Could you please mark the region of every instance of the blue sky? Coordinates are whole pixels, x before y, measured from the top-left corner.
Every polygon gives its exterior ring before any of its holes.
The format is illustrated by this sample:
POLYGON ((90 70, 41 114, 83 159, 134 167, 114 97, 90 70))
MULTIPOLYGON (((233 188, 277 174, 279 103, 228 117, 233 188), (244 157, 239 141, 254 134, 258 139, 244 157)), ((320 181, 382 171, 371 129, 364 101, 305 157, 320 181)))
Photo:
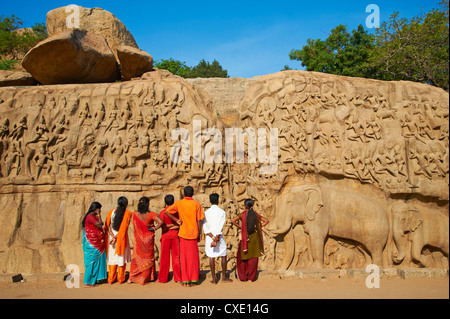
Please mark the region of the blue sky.
POLYGON ((216 58, 232 77, 250 77, 277 72, 287 65, 295 69, 303 69, 300 62, 290 60, 288 55, 292 48, 298 49, 305 45, 308 38, 325 39, 333 27, 344 23, 351 30, 364 23, 369 13, 364 12, 369 4, 376 4, 380 9, 381 22, 387 20, 392 13, 398 11, 402 17, 411 17, 437 6, 438 0, 414 0, 400 1, 377 0, 307 1, 267 0, 251 1, 244 0, 212 1, 160 1, 125 1, 121 0, 97 1, 72 0, 68 2, 55 0, 42 2, 22 0, 18 3, 11 1, 2 1, 0 15, 7 16, 14 14, 22 19, 26 28, 37 22, 45 22, 46 13, 52 9, 71 4, 75 4, 86 7, 99 7, 111 12, 122 21, 134 36, 140 48, 151 54, 155 60, 172 58, 186 62, 190 66, 196 66, 201 59, 211 61, 216 58))

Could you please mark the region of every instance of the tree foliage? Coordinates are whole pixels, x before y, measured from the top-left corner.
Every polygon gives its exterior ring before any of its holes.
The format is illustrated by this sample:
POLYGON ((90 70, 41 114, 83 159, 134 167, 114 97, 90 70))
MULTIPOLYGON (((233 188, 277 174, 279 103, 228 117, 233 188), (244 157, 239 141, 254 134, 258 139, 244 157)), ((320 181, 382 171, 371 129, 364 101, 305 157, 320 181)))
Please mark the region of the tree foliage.
POLYGON ((195 78, 199 77, 203 78, 220 77, 224 78, 228 77, 228 73, 226 69, 225 71, 217 60, 215 60, 211 63, 206 61, 202 59, 197 66, 191 67, 187 66, 186 62, 182 62, 171 58, 167 60, 163 59, 155 63, 155 67, 167 70, 176 75, 186 78, 195 78))
POLYGON ((195 65, 190 71, 187 76, 187 77, 191 78, 195 78, 199 77, 204 78, 211 78, 215 77, 224 78, 229 78, 227 70, 224 70, 220 64, 216 59, 212 63, 205 61, 203 58, 196 67, 195 65))
POLYGON ((153 64, 153 65, 159 69, 169 70, 172 74, 177 75, 182 77, 186 77, 188 73, 189 71, 190 73, 190 67, 186 65, 186 62, 182 62, 178 60, 173 60, 175 59, 171 58, 167 60, 166 59, 162 59, 153 64))
POLYGON ((8 17, 0 16, 0 68, 5 69, 11 68, 13 64, 18 63, 18 60, 22 58, 29 50, 39 42, 47 38, 46 27, 44 23, 37 23, 30 29, 19 29, 23 24, 21 19, 13 15, 8 17))
POLYGON ((398 12, 394 13, 387 22, 384 22, 376 32, 376 39, 375 44, 377 48, 369 61, 377 72, 375 76, 380 79, 395 80, 407 80, 428 83, 448 91, 449 87, 449 29, 448 0, 440 2, 441 7, 419 15, 410 20, 400 17, 398 12))
POLYGON ((326 40, 316 39, 308 39, 307 44, 300 50, 292 50, 289 55, 291 60, 299 60, 308 71, 316 71, 339 75, 363 77, 385 80, 407 80, 426 83, 449 90, 449 47, 448 0, 442 0, 439 8, 421 14, 410 19, 400 18, 399 13, 395 13, 372 34, 371 34, 361 25, 350 33, 345 25, 340 25, 333 29, 326 40))
POLYGON ((331 31, 331 33, 326 40, 316 39, 307 39, 307 45, 300 50, 292 50, 289 55, 290 59, 302 61, 302 66, 306 66, 308 71, 315 71, 347 76, 368 77, 371 73, 368 63, 368 58, 371 52, 374 48, 374 38, 361 25, 350 33, 345 25, 339 25, 331 31))

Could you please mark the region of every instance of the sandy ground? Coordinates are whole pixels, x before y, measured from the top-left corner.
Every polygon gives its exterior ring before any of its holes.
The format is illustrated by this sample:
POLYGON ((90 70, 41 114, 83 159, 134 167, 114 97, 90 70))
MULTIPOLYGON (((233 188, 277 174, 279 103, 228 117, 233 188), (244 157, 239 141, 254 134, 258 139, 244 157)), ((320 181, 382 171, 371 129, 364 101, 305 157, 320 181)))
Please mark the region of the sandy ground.
POLYGON ((237 300, 246 299, 431 299, 449 299, 449 277, 445 278, 410 278, 406 279, 394 278, 380 279, 380 288, 367 289, 364 278, 297 279, 289 280, 262 278, 254 282, 241 282, 235 279, 232 283, 219 283, 213 286, 207 278, 197 286, 189 288, 180 285, 172 281, 165 284, 155 282, 142 286, 135 284, 103 284, 93 288, 86 288, 82 283, 80 288, 67 289, 65 282, 53 281, 43 281, 19 283, 0 282, 0 299, 133 299, 233 299, 237 300))

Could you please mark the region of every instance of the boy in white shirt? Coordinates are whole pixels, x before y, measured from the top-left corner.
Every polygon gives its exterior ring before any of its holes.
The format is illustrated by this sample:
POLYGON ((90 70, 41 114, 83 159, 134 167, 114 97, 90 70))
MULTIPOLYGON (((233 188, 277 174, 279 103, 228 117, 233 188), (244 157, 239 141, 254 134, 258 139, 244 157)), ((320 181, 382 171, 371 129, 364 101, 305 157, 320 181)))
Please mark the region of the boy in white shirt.
POLYGON ((233 281, 227 277, 226 273, 227 265, 227 247, 224 239, 222 235, 222 231, 226 220, 226 212, 218 207, 219 199, 219 195, 214 193, 209 196, 210 198, 211 208, 204 212, 205 218, 203 225, 203 230, 206 236, 205 241, 205 253, 210 259, 210 265, 212 277, 211 283, 216 284, 215 273, 215 258, 221 257, 222 267, 222 282, 228 283, 233 281))

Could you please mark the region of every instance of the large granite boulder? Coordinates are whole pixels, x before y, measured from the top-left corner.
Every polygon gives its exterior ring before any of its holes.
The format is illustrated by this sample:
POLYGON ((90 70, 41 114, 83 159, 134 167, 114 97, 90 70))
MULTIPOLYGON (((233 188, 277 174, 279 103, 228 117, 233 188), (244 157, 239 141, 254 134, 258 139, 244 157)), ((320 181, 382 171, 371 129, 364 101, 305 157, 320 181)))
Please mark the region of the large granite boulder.
POLYGON ((122 80, 127 81, 136 78, 141 77, 144 73, 152 71, 153 67, 153 57, 146 52, 136 48, 129 46, 119 46, 116 52, 120 66, 122 80))
MULTIPOLYGON (((133 36, 121 21, 115 17, 112 13, 100 8, 85 8, 80 6, 76 6, 79 10, 79 26, 76 28, 87 31, 103 36, 106 40, 112 51, 115 53, 117 48, 121 45, 125 45, 137 48, 139 48, 133 36)), ((67 25, 66 20, 75 11, 70 6, 67 6, 48 11, 46 20, 48 37, 70 30, 67 25)))
POLYGON ((41 42, 28 52, 22 63, 23 67, 37 80, 43 84, 96 83, 114 82, 119 76, 118 66, 114 55, 106 41, 103 37, 90 32, 79 30, 73 30, 60 33, 49 38, 41 42))

